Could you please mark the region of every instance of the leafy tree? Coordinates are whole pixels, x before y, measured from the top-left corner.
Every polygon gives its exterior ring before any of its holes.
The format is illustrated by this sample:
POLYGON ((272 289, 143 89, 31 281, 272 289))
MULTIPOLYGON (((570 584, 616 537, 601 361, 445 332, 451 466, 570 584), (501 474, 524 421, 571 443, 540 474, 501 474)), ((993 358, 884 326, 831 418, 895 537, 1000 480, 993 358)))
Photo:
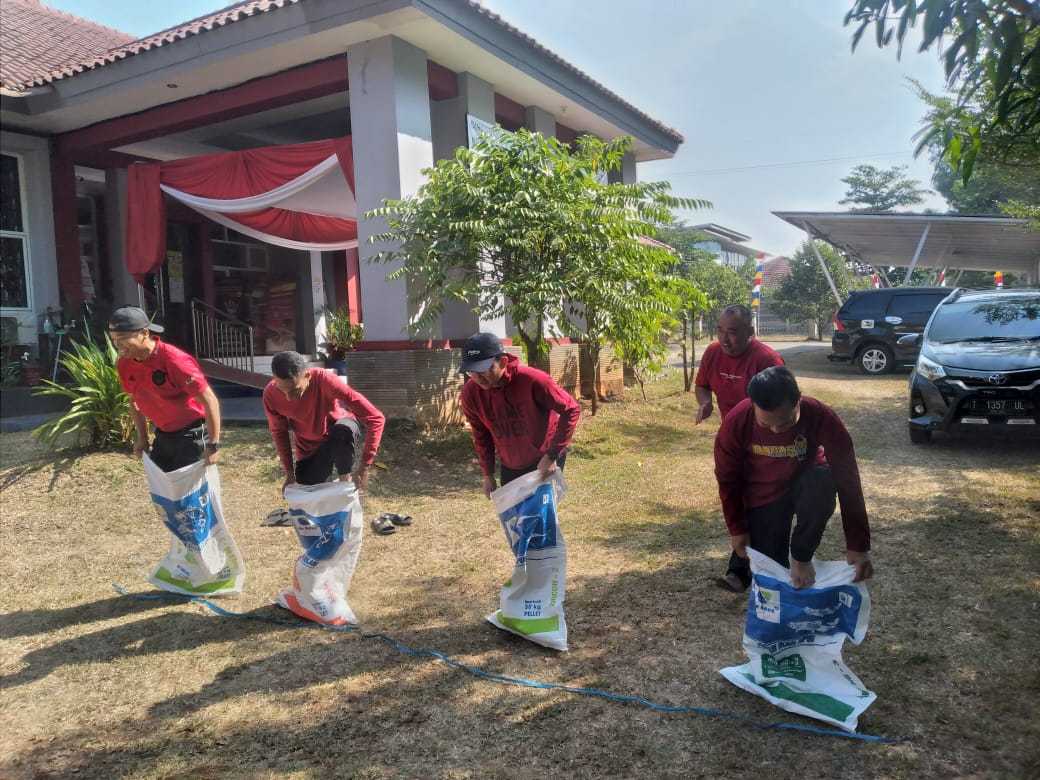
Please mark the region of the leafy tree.
POLYGON ((852 211, 871 212, 888 212, 898 207, 911 206, 921 203, 928 191, 920 188, 920 182, 906 177, 906 166, 897 166, 883 170, 871 165, 860 165, 855 167, 849 175, 841 180, 848 185, 845 198, 838 202, 843 205, 850 204, 852 211))
POLYGON ((954 97, 933 114, 918 151, 937 139, 948 164, 967 182, 980 155, 1010 161, 1025 151, 1034 155, 1040 147, 1040 5, 1032 0, 854 0, 851 10, 845 16, 845 25, 856 24, 851 44, 854 50, 868 27, 874 24, 876 45, 883 47, 896 41, 899 56, 908 30, 922 22, 921 52, 936 44, 942 48, 947 85, 954 97))
MULTIPOLYGON (((820 337, 838 306, 831 289, 808 242, 804 242, 790 260, 791 274, 785 278, 774 294, 772 300, 774 308, 780 316, 797 321, 810 321, 815 324, 817 337, 820 337)), ((850 285, 850 278, 845 258, 828 243, 817 240, 816 247, 820 253, 842 298, 846 298, 850 285)))
POLYGON ((666 253, 638 241, 639 236, 653 237, 657 225, 671 223, 673 208, 700 208, 708 203, 671 196, 668 183, 604 184, 602 173, 619 168, 632 140, 625 138, 605 143, 583 135, 571 150, 558 140, 524 130, 485 137, 471 149, 460 148, 453 159, 439 161, 418 193, 407 200, 389 201, 366 216, 386 219, 387 230, 372 241, 397 245, 378 253, 374 260, 400 264, 387 276, 406 280, 415 313, 410 324, 414 332, 426 332, 438 319, 448 299, 464 301, 488 317, 511 315, 531 363, 544 363, 547 351, 545 332, 550 320, 577 331, 597 345, 626 337, 621 323, 630 323, 646 312, 668 309, 669 303, 657 304, 653 296, 668 294, 667 286, 658 279, 666 253), (568 320, 576 302, 586 308, 585 319, 568 320))

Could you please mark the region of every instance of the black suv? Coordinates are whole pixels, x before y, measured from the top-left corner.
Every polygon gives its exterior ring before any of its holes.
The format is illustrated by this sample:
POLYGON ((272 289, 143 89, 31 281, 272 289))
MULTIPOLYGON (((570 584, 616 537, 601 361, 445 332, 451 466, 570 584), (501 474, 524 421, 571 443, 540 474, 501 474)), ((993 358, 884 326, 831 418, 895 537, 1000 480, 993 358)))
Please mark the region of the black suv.
POLYGON ((905 336, 905 342, 916 341, 920 348, 920 356, 910 379, 909 433, 912 443, 925 443, 931 440, 932 432, 986 428, 993 431, 1040 430, 1040 290, 1018 290, 975 292, 957 290, 936 309, 922 336, 905 336))
POLYGON ((863 373, 873 375, 888 373, 898 365, 910 367, 917 361, 918 349, 916 345, 899 345, 899 339, 904 336, 922 333, 930 316, 938 304, 952 292, 949 288, 906 287, 853 292, 833 317, 832 353, 828 356, 831 361, 853 361, 863 373))

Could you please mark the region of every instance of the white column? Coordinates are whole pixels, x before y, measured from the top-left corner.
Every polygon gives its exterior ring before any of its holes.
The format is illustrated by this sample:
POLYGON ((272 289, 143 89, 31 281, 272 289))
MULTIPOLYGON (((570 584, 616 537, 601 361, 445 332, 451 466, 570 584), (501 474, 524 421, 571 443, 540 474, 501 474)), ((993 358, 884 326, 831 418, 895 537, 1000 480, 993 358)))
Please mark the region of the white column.
POLYGON ((317 355, 317 351, 326 339, 326 318, 325 314, 326 298, 324 280, 322 252, 318 251, 309 251, 310 282, 310 307, 313 329, 313 354, 317 355))
MULTIPOLYGON (((435 101, 430 105, 433 124, 433 146, 436 159, 443 159, 453 157, 457 148, 469 146, 466 119, 468 114, 489 123, 495 123, 494 98, 493 85, 465 71, 457 76, 458 96, 444 101, 435 101)), ((441 318, 439 336, 448 339, 463 339, 478 331, 491 332, 501 337, 507 336, 504 317, 485 319, 473 310, 473 305, 458 301, 448 301, 441 318)))
POLYGON ((111 289, 114 307, 139 304, 140 298, 139 286, 126 268, 124 247, 126 231, 127 205, 127 173, 125 169, 106 169, 105 174, 106 183, 104 199, 106 220, 106 234, 108 253, 107 263, 111 277, 111 289))
POLYGON ((426 53, 397 37, 389 36, 354 45, 348 49, 351 122, 359 223, 360 281, 366 340, 400 340, 409 338, 407 328, 410 315, 406 284, 403 280, 387 281, 385 276, 397 266, 367 261, 384 246, 370 244, 368 239, 385 228, 384 221, 361 218, 364 212, 381 206, 384 200, 412 196, 426 180, 420 171, 434 164, 426 53))
POLYGON ((634 154, 630 151, 623 156, 622 165, 621 169, 609 172, 608 179, 608 183, 616 183, 633 184, 637 182, 636 163, 634 154))
POLYGON ((539 133, 548 138, 556 138, 556 123, 554 115, 536 106, 528 106, 525 110, 525 120, 524 125, 530 131, 539 133))

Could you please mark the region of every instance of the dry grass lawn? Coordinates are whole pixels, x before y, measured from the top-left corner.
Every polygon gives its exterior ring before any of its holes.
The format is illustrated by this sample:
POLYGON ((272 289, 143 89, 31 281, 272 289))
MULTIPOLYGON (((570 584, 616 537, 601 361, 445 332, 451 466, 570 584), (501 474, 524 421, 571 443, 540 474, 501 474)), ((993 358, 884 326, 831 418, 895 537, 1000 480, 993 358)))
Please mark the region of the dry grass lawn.
MULTIPOLYGON (((763 731, 708 717, 659 715, 645 709, 560 693, 496 685, 354 636, 215 616, 200 605, 119 597, 112 582, 146 593, 145 576, 166 549, 165 531, 154 517, 139 464, 122 454, 49 457, 24 433, 1 437, 0 777, 257 778, 726 777, 1021 777, 1040 773, 1040 458, 1036 441, 944 441, 912 448, 905 433, 905 375, 870 380, 825 363, 826 350, 791 358, 805 392, 834 405, 850 427, 858 450, 875 539, 874 621, 863 646, 846 648, 846 662, 879 697, 860 722, 863 732, 908 738, 898 745, 874 745, 789 732, 763 731)), ((572 492, 560 509, 571 552, 567 606, 573 650, 559 655, 497 631, 483 621, 512 562, 495 517, 483 495, 468 440, 461 432, 429 438, 397 425, 386 440, 365 512, 406 511, 417 523, 389 537, 367 536, 350 599, 367 629, 387 632, 411 646, 434 648, 495 672, 643 695, 659 702, 707 706, 765 721, 798 720, 727 684, 716 670, 744 659, 740 647, 745 601, 713 587, 728 552, 712 471, 711 447, 718 419, 693 427, 693 404, 674 376, 650 387, 651 400, 606 404, 596 418, 585 417, 566 471, 572 492)), ((287 618, 270 600, 287 581, 297 547, 289 529, 259 527, 260 519, 279 502, 276 458, 264 429, 229 430, 222 471, 229 522, 248 563, 247 590, 223 606, 257 617, 287 618)), ((840 555, 840 522, 832 521, 820 557, 840 555)))

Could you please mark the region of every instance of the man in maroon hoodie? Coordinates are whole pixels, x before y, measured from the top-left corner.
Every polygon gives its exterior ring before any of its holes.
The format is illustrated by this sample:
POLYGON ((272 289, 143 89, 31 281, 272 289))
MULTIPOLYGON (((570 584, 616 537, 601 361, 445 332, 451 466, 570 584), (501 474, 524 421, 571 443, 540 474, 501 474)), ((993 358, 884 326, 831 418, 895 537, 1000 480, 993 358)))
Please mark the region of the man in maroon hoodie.
POLYGON ((757 373, 748 385, 748 398, 736 405, 724 420, 715 441, 716 472, 721 501, 733 551, 725 580, 731 590, 742 591, 750 585, 751 574, 746 549, 749 545, 791 570, 794 587, 810 587, 816 579, 812 559, 836 504, 840 500, 847 561, 856 568, 855 582, 873 576, 868 519, 852 441, 841 419, 827 406, 814 398, 802 397, 793 373, 781 365, 757 373))
POLYGON ((272 359, 273 380, 265 387, 262 399, 270 431, 284 471, 283 489, 291 483, 311 485, 329 481, 335 467, 341 480, 349 480, 356 469, 355 483, 358 489, 366 490, 369 470, 378 450, 385 422, 384 415, 360 393, 352 388, 340 377, 320 368, 307 368, 306 359, 297 352, 287 351, 276 354, 272 359), (290 429, 295 437, 296 460, 290 445, 290 429), (357 453, 363 436, 364 449, 357 453))
POLYGON ((478 333, 468 339, 463 350, 461 370, 468 378, 463 388, 461 399, 462 409, 471 427, 474 444, 483 474, 483 490, 488 497, 496 488, 495 471, 496 455, 500 468, 500 480, 503 485, 522 475, 538 469, 543 479, 562 467, 580 416, 580 405, 545 372, 520 364, 516 357, 505 352, 499 339, 491 333, 478 333))

